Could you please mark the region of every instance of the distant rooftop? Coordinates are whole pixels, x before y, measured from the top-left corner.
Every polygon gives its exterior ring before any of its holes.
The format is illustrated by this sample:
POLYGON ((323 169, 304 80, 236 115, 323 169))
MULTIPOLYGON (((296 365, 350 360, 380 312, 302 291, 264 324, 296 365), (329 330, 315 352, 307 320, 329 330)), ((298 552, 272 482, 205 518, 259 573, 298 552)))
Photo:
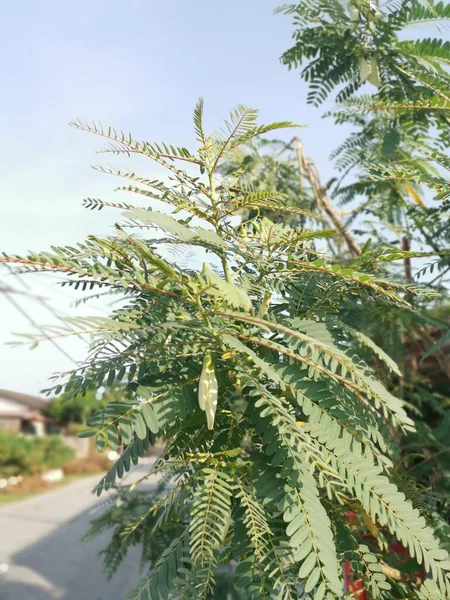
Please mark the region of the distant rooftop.
POLYGON ((45 410, 48 406, 48 401, 40 397, 7 390, 0 389, 0 399, 7 400, 35 410, 45 410))

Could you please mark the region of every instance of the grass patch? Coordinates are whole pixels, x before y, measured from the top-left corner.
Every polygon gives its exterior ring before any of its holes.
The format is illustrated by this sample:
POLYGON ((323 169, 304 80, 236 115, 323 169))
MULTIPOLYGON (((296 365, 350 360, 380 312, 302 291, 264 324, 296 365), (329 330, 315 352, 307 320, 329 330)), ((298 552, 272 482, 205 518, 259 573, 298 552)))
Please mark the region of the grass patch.
POLYGON ((40 474, 27 476, 19 483, 15 486, 10 486, 0 491, 0 506, 32 497, 58 488, 91 475, 99 474, 109 469, 110 463, 104 455, 95 454, 83 459, 77 459, 66 465, 63 470, 65 474, 64 478, 60 481, 56 482, 47 482, 42 479, 40 474))
POLYGON ((8 504, 27 499, 53 490, 64 486, 94 474, 96 473, 85 472, 85 473, 74 474, 65 476, 63 480, 53 483, 41 481, 42 485, 35 484, 33 488, 23 489, 15 489, 20 486, 12 486, 7 491, 3 489, 0 493, 0 506, 8 505, 8 504))

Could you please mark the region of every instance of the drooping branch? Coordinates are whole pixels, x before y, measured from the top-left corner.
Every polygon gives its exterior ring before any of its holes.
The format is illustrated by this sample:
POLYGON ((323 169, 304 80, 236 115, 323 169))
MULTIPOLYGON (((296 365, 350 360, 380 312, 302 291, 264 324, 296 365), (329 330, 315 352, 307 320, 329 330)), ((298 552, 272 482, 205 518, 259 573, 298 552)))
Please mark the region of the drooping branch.
POLYGON ((325 212, 330 219, 336 229, 345 241, 350 253, 354 256, 358 256, 362 253, 358 244, 340 218, 327 194, 325 189, 320 180, 320 177, 316 168, 305 156, 301 142, 297 136, 293 140, 297 151, 297 156, 299 165, 300 179, 302 186, 303 177, 309 181, 316 201, 318 210, 325 212))

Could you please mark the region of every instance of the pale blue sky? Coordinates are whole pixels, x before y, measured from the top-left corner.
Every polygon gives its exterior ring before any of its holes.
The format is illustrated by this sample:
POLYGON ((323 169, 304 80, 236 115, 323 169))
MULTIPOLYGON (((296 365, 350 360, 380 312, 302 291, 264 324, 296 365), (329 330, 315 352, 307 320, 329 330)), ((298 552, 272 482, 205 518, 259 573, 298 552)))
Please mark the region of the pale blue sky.
MULTIPOLYGON (((240 103, 260 109, 260 121, 289 120, 309 125, 299 132, 309 155, 317 162, 325 180, 333 174, 328 155, 346 132, 321 119, 322 110, 305 105, 306 89, 297 72, 290 72, 280 64, 279 57, 290 45, 292 29, 290 18, 272 13, 278 3, 267 0, 229 0, 222 2, 199 0, 76 0, 20 0, 2 5, 2 32, 0 44, 3 61, 0 103, 0 249, 12 253, 45 249, 51 244, 65 244, 84 239, 88 233, 108 233, 117 215, 113 211, 89 212, 81 207, 81 200, 87 196, 111 199, 118 181, 94 172, 88 165, 102 161, 95 153, 102 141, 67 127, 67 121, 77 117, 97 120, 134 133, 135 137, 189 146, 193 141, 191 112, 199 95, 204 96, 207 125, 214 128, 235 104, 240 103)), ((45 386, 48 375, 71 366, 69 362, 48 344, 31 351, 2 346, 12 331, 30 331, 28 323, 0 295, 0 387, 35 393, 45 386)), ((57 311, 71 312, 71 290, 55 288, 51 275, 38 280, 26 279, 48 298, 57 311)), ((52 317, 32 301, 15 297, 38 323, 49 323, 52 317)), ((66 346, 76 358, 84 357, 84 347, 72 342, 66 346)), ((0 270, 2 280, 20 289, 20 283, 0 270)), ((154 167, 148 163, 140 172, 148 176, 154 167)))

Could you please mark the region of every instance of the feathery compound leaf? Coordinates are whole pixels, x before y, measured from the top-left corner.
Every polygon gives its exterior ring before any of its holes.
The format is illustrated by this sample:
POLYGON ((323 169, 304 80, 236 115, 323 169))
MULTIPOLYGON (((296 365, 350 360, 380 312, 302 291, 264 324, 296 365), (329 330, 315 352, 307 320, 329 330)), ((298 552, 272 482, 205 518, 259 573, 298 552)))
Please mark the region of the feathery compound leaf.
MULTIPOLYGON (((253 324, 261 328, 278 332, 288 340, 290 348, 280 343, 253 338, 247 338, 251 341, 288 357, 309 368, 310 374, 319 377, 330 377, 340 382, 351 391, 366 394, 372 399, 377 410, 381 409, 385 417, 390 417, 395 424, 409 430, 413 430, 413 421, 408 417, 400 399, 393 396, 380 382, 369 375, 330 341, 331 337, 323 324, 305 321, 300 326, 304 329, 313 327, 320 340, 284 325, 241 314, 235 314, 233 318, 253 324), (308 352, 298 351, 303 343, 309 345, 312 349, 308 352), (324 362, 319 361, 322 352, 326 358, 324 362), (336 373, 336 368, 339 364, 341 368, 341 374, 336 373), (345 377, 349 372, 350 378, 345 377)), ((229 317, 229 313, 220 313, 229 317)))
POLYGON ((203 98, 199 98, 199 99, 194 110, 194 114, 193 116, 195 131, 197 139, 201 144, 205 145, 206 136, 203 127, 203 109, 204 105, 203 98))
POLYGON ((150 441, 147 435, 143 440, 139 439, 132 439, 120 457, 116 461, 105 476, 102 478, 93 491, 99 497, 103 492, 108 490, 115 485, 117 479, 121 479, 126 472, 129 472, 132 466, 138 464, 139 458, 144 456, 149 446, 150 441))
POLYGON ((364 345, 371 349, 378 357, 381 360, 388 366, 390 370, 399 376, 403 376, 398 366, 392 358, 382 349, 371 340, 371 339, 361 332, 352 329, 351 332, 354 337, 364 345))
POLYGON ((183 565, 183 560, 187 554, 188 550, 188 536, 186 531, 180 538, 173 540, 169 547, 164 551, 154 566, 150 570, 148 574, 127 597, 127 600, 166 600, 171 597, 170 589, 173 589, 173 583, 178 575, 178 571, 183 565))
MULTIPOLYGON (((447 552, 441 548, 431 528, 427 526, 425 520, 397 488, 382 472, 382 468, 363 457, 357 457, 349 450, 344 441, 339 439, 332 443, 320 441, 323 450, 328 454, 331 462, 344 478, 349 489, 356 497, 373 521, 387 527, 408 550, 411 556, 420 564, 424 564, 426 570, 431 572, 443 594, 450 592, 450 565, 447 552)), ((319 441, 321 434, 320 426, 310 426, 309 433, 319 441)))
POLYGON ((169 215, 155 211, 136 208, 124 213, 124 216, 133 219, 139 220, 143 222, 152 224, 164 230, 170 234, 184 241, 190 241, 195 237, 194 233, 187 227, 169 215))
POLYGON ((289 128, 297 128, 303 126, 289 121, 279 121, 281 122, 270 123, 272 124, 258 126, 250 129, 241 135, 235 138, 230 145, 230 149, 242 144, 248 142, 252 139, 258 136, 275 130, 289 128))
POLYGON ((330 520, 320 501, 318 491, 314 480, 305 466, 302 472, 302 479, 299 489, 290 492, 284 502, 284 519, 287 524, 287 533, 290 537, 290 544, 293 549, 293 559, 300 564, 299 577, 304 580, 304 592, 316 598, 321 594, 311 594, 316 587, 322 592, 323 588, 338 597, 343 595, 343 586, 339 576, 339 563, 337 557, 330 520))
POLYGON ((254 490, 250 490, 242 484, 238 482, 237 486, 238 492, 235 497, 241 502, 244 509, 244 522, 255 553, 256 559, 262 566, 271 551, 271 544, 272 532, 268 523, 265 509, 258 501, 255 496, 254 490))
POLYGON ((221 471, 206 468, 200 473, 201 483, 197 490, 192 507, 189 530, 190 534, 190 552, 193 563, 203 565, 215 562, 215 553, 222 545, 231 521, 231 496, 232 492, 228 475, 221 471))
POLYGON ((422 362, 428 358, 428 357, 433 355, 441 349, 444 345, 446 343, 450 340, 450 330, 448 330, 441 336, 442 337, 436 341, 423 355, 421 360, 422 362))
POLYGON ((358 549, 359 555, 366 568, 365 582, 374 598, 378 598, 383 597, 385 589, 388 592, 391 588, 391 584, 387 582, 385 574, 381 570, 381 566, 378 561, 376 556, 371 553, 369 548, 365 545, 361 544, 358 549))
POLYGON ((197 241, 201 241, 211 245, 226 248, 227 244, 216 232, 198 227, 193 228, 187 227, 172 217, 164 213, 137 208, 124 213, 128 218, 138 220, 144 223, 148 223, 162 229, 171 235, 184 242, 197 241))

